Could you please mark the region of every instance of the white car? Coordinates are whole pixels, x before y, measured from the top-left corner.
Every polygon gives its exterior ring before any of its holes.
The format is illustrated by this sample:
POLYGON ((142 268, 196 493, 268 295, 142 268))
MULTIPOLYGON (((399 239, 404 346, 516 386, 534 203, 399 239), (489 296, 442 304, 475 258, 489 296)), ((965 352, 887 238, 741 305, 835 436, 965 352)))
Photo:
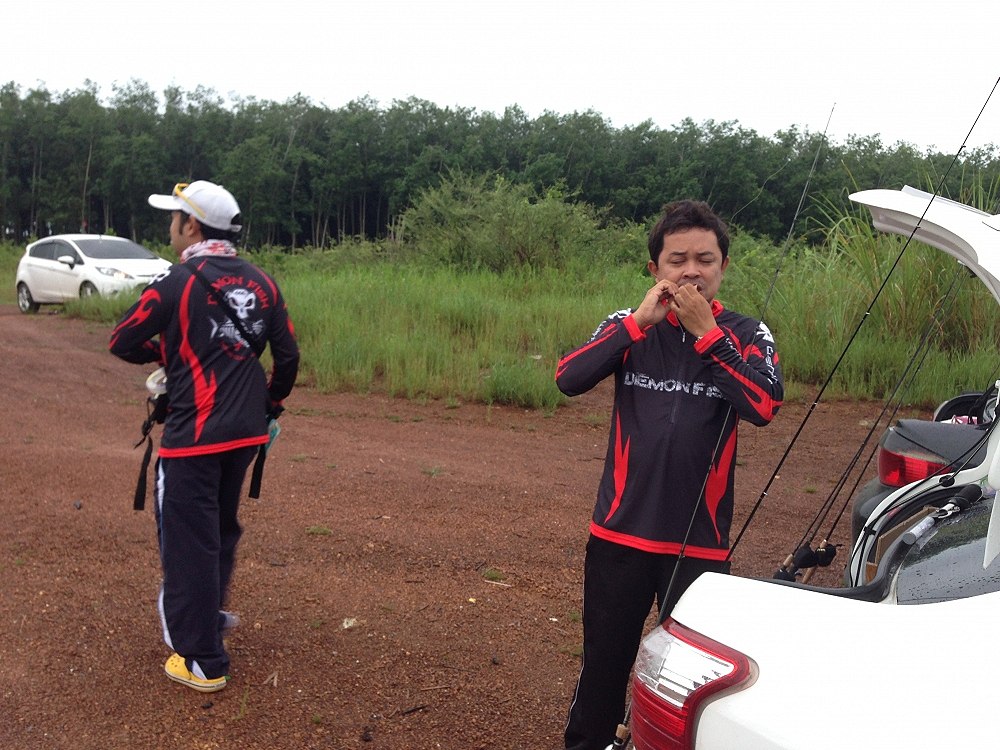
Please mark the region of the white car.
MULTIPOLYGON (((784 750, 819 747, 996 749, 999 724, 992 716, 1000 704, 1000 654, 996 636, 1000 613, 1000 505, 994 498, 1000 483, 1000 430, 984 429, 985 461, 914 482, 893 491, 872 510, 848 560, 845 588, 825 589, 799 583, 704 574, 683 594, 667 621, 644 639, 635 665, 629 723, 632 743, 637 750, 784 750)), ((914 238, 954 256, 985 284, 1000 303, 1000 217, 910 188, 858 192, 850 198, 870 208, 876 228, 914 238)))
POLYGON ((125 238, 107 235, 79 234, 49 236, 29 244, 17 267, 15 284, 19 309, 25 313, 37 312, 41 304, 63 303, 69 300, 94 294, 108 296, 145 285, 169 267, 170 263, 144 247, 125 238))

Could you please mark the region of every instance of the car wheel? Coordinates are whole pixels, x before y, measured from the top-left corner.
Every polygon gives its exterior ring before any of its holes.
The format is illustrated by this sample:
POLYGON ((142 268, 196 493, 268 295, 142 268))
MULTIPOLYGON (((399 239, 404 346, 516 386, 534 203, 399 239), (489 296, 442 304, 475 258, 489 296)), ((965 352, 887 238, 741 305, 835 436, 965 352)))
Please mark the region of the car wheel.
POLYGON ((36 313, 39 309, 40 305, 34 301, 28 288, 24 283, 17 284, 17 301, 19 309, 23 313, 36 313))
POLYGON ((80 297, 83 298, 93 296, 98 294, 96 287, 90 281, 86 281, 81 284, 80 289, 80 297))

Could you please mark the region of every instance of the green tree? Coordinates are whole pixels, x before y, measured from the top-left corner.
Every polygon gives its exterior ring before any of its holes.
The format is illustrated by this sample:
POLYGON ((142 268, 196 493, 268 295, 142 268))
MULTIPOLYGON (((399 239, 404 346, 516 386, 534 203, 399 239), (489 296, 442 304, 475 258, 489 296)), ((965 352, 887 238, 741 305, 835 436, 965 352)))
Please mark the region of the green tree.
POLYGON ((0 238, 5 239, 12 237, 20 237, 25 227, 22 220, 20 203, 24 195, 20 178, 20 137, 23 119, 22 104, 19 87, 11 82, 0 87, 0 238))
MULTIPOLYGON (((496 114, 409 98, 385 108, 366 96, 333 110, 299 95, 280 103, 241 97, 229 102, 211 89, 167 87, 160 102, 147 84, 135 79, 115 88, 107 103, 91 81, 78 90, 53 95, 42 86, 24 92, 12 82, 0 88, 0 225, 5 233, 32 234, 100 227, 140 239, 163 238, 163 219, 145 203, 147 194, 168 189, 173 182, 207 178, 225 183, 241 201, 247 245, 323 246, 350 237, 372 238, 406 235, 401 223, 414 203, 457 173, 529 187, 529 207, 553 190, 568 200, 597 207, 600 221, 646 223, 657 215, 663 203, 682 197, 704 198, 742 230, 782 242, 790 229, 807 235, 828 210, 850 211, 849 192, 860 188, 917 185, 960 200, 1000 181, 997 151, 992 145, 955 157, 899 143, 887 147, 878 136, 853 136, 845 143, 823 143, 821 135, 790 129, 767 138, 734 122, 684 120, 665 130, 647 122, 617 130, 596 110, 560 114, 549 110, 531 119, 515 104, 496 114), (793 222, 807 183, 810 188, 798 222, 793 222)), ((503 208, 538 214, 513 200, 503 208)))
POLYGON ((164 191, 165 155, 157 136, 159 121, 157 97, 144 82, 133 80, 115 88, 111 102, 112 130, 103 143, 103 162, 106 166, 103 188, 113 208, 108 214, 109 224, 122 227, 127 235, 136 240, 149 236, 163 236, 162 219, 149 208, 147 198, 150 193, 164 191))

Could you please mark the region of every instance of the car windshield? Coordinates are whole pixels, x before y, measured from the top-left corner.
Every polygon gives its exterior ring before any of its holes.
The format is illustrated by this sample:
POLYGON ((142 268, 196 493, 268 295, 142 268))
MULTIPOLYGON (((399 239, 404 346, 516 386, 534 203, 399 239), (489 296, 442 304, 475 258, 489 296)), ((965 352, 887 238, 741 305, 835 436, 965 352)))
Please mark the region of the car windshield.
POLYGON ((105 238, 76 239, 77 244, 86 256, 95 259, 153 259, 158 257, 145 247, 128 240, 105 238))

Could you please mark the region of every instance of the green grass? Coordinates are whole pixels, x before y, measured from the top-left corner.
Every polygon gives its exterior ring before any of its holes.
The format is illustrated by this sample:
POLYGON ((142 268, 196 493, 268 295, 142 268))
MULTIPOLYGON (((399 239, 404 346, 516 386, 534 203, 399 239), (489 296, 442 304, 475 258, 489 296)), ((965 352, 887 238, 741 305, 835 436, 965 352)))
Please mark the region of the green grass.
POLYGON ((232 717, 234 721, 239 721, 243 719, 248 715, 249 709, 249 702, 250 690, 248 686, 243 689, 239 702, 236 714, 232 717))
MULTIPOLYGON (((519 272, 499 275, 488 272, 459 273, 442 268, 400 268, 388 263, 374 266, 344 269, 336 273, 291 277, 279 280, 293 315, 307 373, 317 388, 326 391, 379 391, 408 398, 459 399, 551 409, 563 401, 554 384, 555 365, 561 353, 582 342, 600 319, 621 304, 613 301, 621 292, 618 286, 601 288, 596 279, 586 282, 592 287, 581 298, 579 281, 557 271, 519 272)), ((609 276, 629 280, 631 300, 644 292, 633 271, 618 270, 609 276)))
POLYGON ((506 575, 500 570, 492 567, 488 567, 482 571, 482 577, 486 580, 496 583, 505 581, 506 575))
MULTIPOLYGON (((561 267, 461 270, 433 263, 398 244, 346 243, 330 250, 254 253, 249 257, 275 275, 288 302, 302 351, 301 381, 325 392, 379 392, 423 402, 435 400, 456 409, 464 402, 513 405, 550 412, 567 401, 554 385, 554 370, 561 355, 583 343, 610 312, 639 304, 649 284, 644 247, 636 240, 632 262, 609 261, 609 253, 596 247, 590 257, 567 259, 561 267)), ((752 316, 766 307, 764 318, 776 337, 787 386, 786 399, 811 399, 842 356, 823 398, 881 399, 893 391, 927 332, 930 349, 918 373, 900 394, 905 403, 928 406, 957 391, 987 387, 1000 370, 1000 330, 995 299, 948 256, 915 243, 907 249, 869 314, 868 308, 905 241, 873 231, 865 215, 831 217, 825 246, 794 245, 786 255, 764 240, 735 234, 730 263, 719 297, 727 306, 752 316)), ((81 316, 111 328, 135 297, 78 300, 66 306, 66 315, 81 316)), ((14 303, 13 275, 22 247, 0 244, 0 301, 14 303)), ((619 230, 610 235, 616 258, 622 256, 621 239, 636 234, 619 230)))
POLYGON ((8 242, 0 242, 0 281, 0 304, 12 304, 16 303, 15 281, 17 265, 24 252, 24 247, 8 242))

